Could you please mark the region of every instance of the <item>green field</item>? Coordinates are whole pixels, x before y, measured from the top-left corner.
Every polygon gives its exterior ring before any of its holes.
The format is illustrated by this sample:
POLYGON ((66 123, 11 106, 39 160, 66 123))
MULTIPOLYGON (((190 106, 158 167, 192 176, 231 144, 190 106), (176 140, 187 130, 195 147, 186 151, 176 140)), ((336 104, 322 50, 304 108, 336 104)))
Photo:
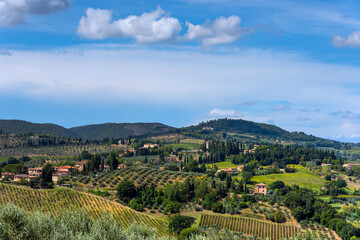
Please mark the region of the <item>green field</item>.
MULTIPOLYGON (((294 185, 295 184, 301 187, 305 187, 314 190, 318 190, 324 185, 326 181, 322 178, 312 173, 305 168, 297 165, 294 167, 299 171, 295 173, 289 173, 275 174, 260 176, 255 176, 251 179, 257 183, 262 183, 269 184, 278 180, 282 181, 286 184, 290 185, 294 185)), ((290 166, 293 167, 293 165, 290 166)))
POLYGON ((69 209, 80 209, 85 211, 94 219, 100 218, 103 213, 111 213, 116 221, 124 227, 126 228, 135 222, 145 224, 158 230, 159 235, 169 235, 167 231, 167 221, 142 213, 137 212, 120 204, 94 195, 76 191, 65 188, 59 188, 47 190, 36 190, 24 187, 5 184, 0 184, 0 205, 9 203, 13 203, 29 212, 34 212, 49 213, 55 216, 60 216, 61 213, 69 209))
POLYGON ((219 168, 217 169, 234 168, 235 168, 238 166, 230 162, 224 161, 225 162, 221 162, 206 164, 204 165, 208 168, 213 168, 214 164, 215 165, 219 168))
POLYGON ((348 151, 352 154, 360 154, 360 147, 353 147, 349 150, 348 151))

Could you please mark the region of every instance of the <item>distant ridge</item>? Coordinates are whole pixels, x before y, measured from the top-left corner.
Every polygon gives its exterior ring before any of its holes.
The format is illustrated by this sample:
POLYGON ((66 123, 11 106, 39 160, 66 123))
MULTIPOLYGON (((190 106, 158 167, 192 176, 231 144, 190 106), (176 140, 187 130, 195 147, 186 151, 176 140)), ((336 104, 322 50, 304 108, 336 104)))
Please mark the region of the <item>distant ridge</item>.
POLYGON ((340 148, 343 143, 336 141, 322 138, 311 135, 306 134, 302 132, 290 132, 283 129, 274 125, 269 124, 261 123, 239 119, 218 119, 216 120, 211 120, 206 122, 202 122, 196 125, 187 127, 180 129, 184 132, 187 132, 191 135, 196 136, 196 134, 206 136, 212 138, 216 137, 213 132, 217 133, 221 132, 226 133, 231 133, 248 135, 248 137, 254 137, 260 140, 265 139, 273 141, 286 141, 294 143, 297 143, 309 146, 320 147, 329 147, 340 148))
POLYGON ((29 122, 20 120, 0 120, 0 129, 5 133, 12 134, 10 133, 24 134, 30 132, 37 134, 48 134, 63 137, 80 137, 84 139, 95 140, 102 140, 105 138, 126 138, 130 136, 142 136, 152 134, 160 134, 172 132, 176 130, 175 128, 159 123, 109 123, 81 126, 68 129, 58 125, 46 123, 42 124, 29 122))
POLYGON ((0 120, 0 129, 5 133, 12 134, 10 133, 24 134, 29 132, 33 132, 35 134, 49 134, 64 137, 78 137, 68 129, 67 129, 63 127, 55 124, 45 123, 42 124, 38 123, 33 123, 21 120, 0 120))
POLYGON ((149 135, 153 134, 153 135, 172 132, 176 130, 175 128, 159 123, 107 123, 101 124, 89 125, 71 128, 69 130, 79 136, 83 138, 91 140, 109 138, 121 138, 131 136, 140 136, 149 135))
POLYGON ((186 133, 194 137, 213 139, 218 139, 218 133, 229 133, 247 135, 248 138, 259 139, 265 139, 273 141, 288 141, 294 143, 301 143, 309 146, 324 147, 331 147, 340 148, 343 143, 336 141, 321 138, 306 134, 302 132, 290 132, 276 126, 270 124, 260 123, 239 119, 218 119, 200 123, 193 126, 179 128, 179 129, 160 123, 112 123, 96 124, 67 128, 54 124, 46 123, 42 124, 29 122, 20 120, 0 120, 0 128, 5 133, 17 133, 22 134, 30 132, 37 134, 49 134, 64 137, 79 137, 90 140, 102 140, 105 138, 117 138, 140 137, 163 134, 178 132, 186 133))

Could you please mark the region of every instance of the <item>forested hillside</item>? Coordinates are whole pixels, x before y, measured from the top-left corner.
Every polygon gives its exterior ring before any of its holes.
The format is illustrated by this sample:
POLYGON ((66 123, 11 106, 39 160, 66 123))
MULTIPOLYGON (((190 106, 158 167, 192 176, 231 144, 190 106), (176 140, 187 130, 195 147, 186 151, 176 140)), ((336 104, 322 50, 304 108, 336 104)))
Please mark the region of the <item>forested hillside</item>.
POLYGON ((219 119, 206 122, 202 122, 197 125, 181 128, 179 129, 159 123, 111 123, 97 124, 68 128, 53 124, 39 124, 16 120, 0 120, 0 131, 7 133, 25 134, 30 132, 34 134, 48 134, 56 136, 65 137, 79 138, 91 140, 116 139, 136 137, 144 137, 162 134, 181 133, 186 136, 209 140, 217 140, 221 138, 228 141, 257 142, 280 142, 284 141, 289 144, 295 144, 299 143, 308 147, 326 147, 338 149, 350 149, 353 144, 340 142, 308 135, 302 132, 290 132, 273 125, 237 119, 219 119))
POLYGON ((228 138, 228 140, 243 140, 251 142, 259 142, 263 140, 272 141, 286 141, 290 143, 299 143, 311 147, 328 147, 337 148, 346 147, 347 144, 336 141, 317 137, 300 132, 290 132, 278 127, 277 126, 263 123, 259 123, 238 119, 220 119, 216 120, 211 120, 207 122, 202 122, 197 125, 182 128, 181 132, 186 135, 199 138, 208 139, 210 140, 219 138, 219 132, 223 138, 228 138), (227 135, 226 133, 232 133, 227 135))
POLYGON ((27 122, 28 121, 16 120, 0 120, 0 130, 4 133, 12 134, 13 133, 19 134, 23 134, 31 132, 35 134, 49 134, 64 137, 78 137, 74 134, 70 130, 58 125, 47 123, 43 124, 27 122))
POLYGON ((158 134, 171 132, 176 129, 163 124, 157 123, 104 123, 106 124, 101 124, 82 126, 69 129, 70 130, 77 135, 90 140, 101 140, 105 138, 122 138, 132 136, 140 136, 152 134, 158 134))

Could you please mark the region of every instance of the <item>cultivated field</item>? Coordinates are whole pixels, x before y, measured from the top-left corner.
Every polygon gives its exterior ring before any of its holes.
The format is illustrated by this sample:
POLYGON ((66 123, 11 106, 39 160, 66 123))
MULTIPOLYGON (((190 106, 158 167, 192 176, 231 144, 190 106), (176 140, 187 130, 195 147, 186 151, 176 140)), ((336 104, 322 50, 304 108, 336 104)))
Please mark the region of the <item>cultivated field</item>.
MULTIPOLYGON (((299 171, 295 173, 289 173, 273 174, 261 176, 254 176, 251 181, 255 181, 257 183, 262 183, 269 184, 276 181, 282 181, 286 184, 289 185, 293 185, 295 184, 301 187, 305 187, 314 190, 318 190, 324 185, 326 181, 322 178, 319 176, 312 173, 305 168, 297 165, 294 167, 299 171)), ((293 167, 293 165, 290 166, 293 167)))
POLYGON ((64 145, 66 146, 43 147, 20 147, 12 148, 0 149, 0 157, 11 157, 32 156, 47 156, 51 157, 56 156, 79 156, 82 151, 87 151, 93 154, 96 153, 110 152, 116 148, 106 145, 81 145, 77 146, 71 145, 64 145))
POLYGON ((61 188, 50 190, 37 190, 5 184, 0 184, 0 204, 13 203, 30 212, 38 211, 44 213, 50 213, 55 216, 59 216, 64 210, 72 208, 85 210, 93 218, 99 218, 104 213, 111 213, 119 224, 120 224, 126 228, 134 222, 136 222, 148 225, 157 229, 160 235, 168 235, 167 228, 167 222, 148 215, 136 212, 127 207, 121 205, 90 194, 82 193, 69 189, 61 188))
POLYGON ((126 180, 133 182, 136 186, 143 185, 149 185, 152 183, 156 184, 157 187, 163 187, 169 183, 174 183, 177 181, 182 182, 188 177, 201 176, 201 174, 182 172, 171 171, 154 169, 150 168, 132 167, 128 167, 123 169, 110 172, 110 171, 88 176, 82 176, 78 178, 72 178, 73 182, 78 182, 89 188, 99 187, 102 188, 115 188, 121 181, 126 180))
POLYGON ((207 164, 204 165, 208 168, 213 168, 214 165, 218 167, 219 171, 220 169, 231 168, 235 168, 238 166, 230 162, 224 161, 223 162, 220 162, 207 164))
POLYGON ((267 236, 271 239, 281 239, 288 238, 296 236, 301 232, 300 228, 292 224, 281 224, 250 218, 240 217, 228 215, 214 214, 202 214, 200 221, 199 226, 213 226, 232 231, 239 232, 243 234, 248 236, 257 235, 261 239, 265 239, 267 236))

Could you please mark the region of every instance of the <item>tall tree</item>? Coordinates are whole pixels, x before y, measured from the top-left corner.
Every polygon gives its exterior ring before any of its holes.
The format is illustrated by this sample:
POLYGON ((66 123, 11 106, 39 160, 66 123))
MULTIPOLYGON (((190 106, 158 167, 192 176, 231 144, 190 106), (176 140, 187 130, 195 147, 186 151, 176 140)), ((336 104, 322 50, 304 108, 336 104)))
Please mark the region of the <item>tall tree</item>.
POLYGON ((110 157, 109 166, 110 164, 110 169, 112 170, 116 170, 118 168, 119 162, 116 156, 116 153, 115 152, 111 152, 110 157))
POLYGON ((54 171, 54 169, 52 165, 48 163, 48 164, 45 165, 42 170, 41 178, 42 178, 44 182, 49 183, 53 182, 52 181, 52 175, 54 171))

